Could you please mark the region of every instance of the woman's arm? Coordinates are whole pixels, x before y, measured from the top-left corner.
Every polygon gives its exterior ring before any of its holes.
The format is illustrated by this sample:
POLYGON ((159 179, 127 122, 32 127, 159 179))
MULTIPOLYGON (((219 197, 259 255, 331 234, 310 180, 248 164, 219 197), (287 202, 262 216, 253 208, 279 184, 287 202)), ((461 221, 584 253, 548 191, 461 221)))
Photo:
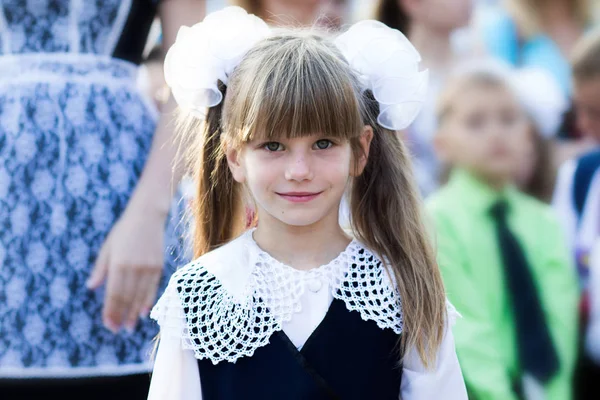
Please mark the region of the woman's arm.
MULTIPOLYGON (((176 162, 178 145, 174 139, 172 113, 175 107, 174 101, 170 99, 159 120, 147 161, 139 181, 123 214, 112 229, 102 247, 88 283, 89 288, 94 289, 100 286, 106 278, 107 283, 103 316, 105 325, 115 333, 123 326, 132 331, 140 316, 145 317, 154 303, 158 286, 164 266, 164 229, 174 192, 183 174, 182 162, 176 162)), ((205 13, 205 0, 164 0, 159 8, 163 32, 163 46, 165 51, 173 44, 180 26, 191 25, 201 21, 205 13)))

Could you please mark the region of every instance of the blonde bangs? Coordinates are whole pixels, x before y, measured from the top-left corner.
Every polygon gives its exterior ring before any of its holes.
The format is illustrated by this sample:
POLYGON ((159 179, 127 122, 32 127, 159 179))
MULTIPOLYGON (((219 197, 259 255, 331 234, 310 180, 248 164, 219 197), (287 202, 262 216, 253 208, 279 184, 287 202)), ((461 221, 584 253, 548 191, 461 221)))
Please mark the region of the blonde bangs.
POLYGON ((248 54, 232 76, 224 107, 224 133, 236 143, 243 143, 256 139, 272 140, 301 137, 317 134, 335 138, 350 139, 358 136, 362 130, 362 121, 356 79, 335 48, 314 34, 303 34, 297 33, 266 40, 248 54))

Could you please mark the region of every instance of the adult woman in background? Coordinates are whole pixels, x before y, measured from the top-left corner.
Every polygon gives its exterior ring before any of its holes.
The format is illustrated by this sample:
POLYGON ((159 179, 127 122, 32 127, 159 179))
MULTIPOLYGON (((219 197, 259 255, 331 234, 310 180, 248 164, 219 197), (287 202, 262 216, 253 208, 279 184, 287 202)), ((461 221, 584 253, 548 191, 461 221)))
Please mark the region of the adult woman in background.
POLYGON ((172 172, 175 149, 171 136, 170 111, 160 118, 155 108, 136 88, 136 77, 147 35, 156 14, 161 18, 166 49, 174 41, 179 27, 200 21, 204 13, 204 0, 111 0, 101 1, 81 0, 42 2, 15 0, 0 4, 0 152, 0 384, 2 399, 57 398, 68 399, 146 399, 151 368, 148 352, 157 327, 144 317, 154 302, 159 286, 174 270, 174 258, 181 255, 177 228, 180 219, 172 200, 180 172, 172 172))
POLYGON ((256 15, 270 24, 274 25, 297 26, 311 26, 315 24, 333 29, 338 29, 348 17, 348 0, 313 0, 309 1, 303 0, 230 0, 230 4, 241 6, 249 13, 256 15))
MULTIPOLYGON (((489 53, 517 67, 534 67, 548 70, 560 87, 566 100, 570 101, 572 94, 571 69, 569 61, 572 49, 576 42, 593 22, 593 9, 591 0, 504 0, 503 8, 495 7, 486 11, 480 21, 480 29, 489 53)), ((590 144, 576 129, 572 113, 568 113, 559 137, 572 140, 559 142, 555 149, 555 166, 589 148, 590 144)))
POLYGON ((592 21, 592 8, 590 0, 555 0, 551 1, 533 0, 505 0, 503 9, 494 9, 487 12, 482 24, 486 46, 492 55, 496 56, 515 66, 539 67, 548 69, 560 85, 566 97, 571 97, 571 84, 569 58, 574 45, 592 21))

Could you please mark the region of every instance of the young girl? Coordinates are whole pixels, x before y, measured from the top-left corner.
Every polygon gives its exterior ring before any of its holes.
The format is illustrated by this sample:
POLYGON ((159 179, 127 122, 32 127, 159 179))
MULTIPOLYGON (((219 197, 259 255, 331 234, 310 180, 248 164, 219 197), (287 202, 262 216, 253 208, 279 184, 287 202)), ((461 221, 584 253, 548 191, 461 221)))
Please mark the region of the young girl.
POLYGON ((234 6, 206 17, 204 22, 181 32, 166 61, 167 80, 182 108, 196 113, 208 106, 205 124, 189 119, 182 124, 189 134, 199 134, 196 155, 195 253, 198 259, 178 271, 151 314, 162 327, 149 399, 400 399, 467 399, 455 352, 442 282, 422 223, 406 151, 391 130, 404 128, 415 117, 427 75, 417 70, 418 54, 401 34, 374 21, 360 22, 333 42, 312 32, 271 32, 261 20, 234 6), (346 235, 338 223, 339 204, 349 188, 353 239, 346 235), (244 191, 253 199, 260 223, 256 228, 245 230, 244 191))

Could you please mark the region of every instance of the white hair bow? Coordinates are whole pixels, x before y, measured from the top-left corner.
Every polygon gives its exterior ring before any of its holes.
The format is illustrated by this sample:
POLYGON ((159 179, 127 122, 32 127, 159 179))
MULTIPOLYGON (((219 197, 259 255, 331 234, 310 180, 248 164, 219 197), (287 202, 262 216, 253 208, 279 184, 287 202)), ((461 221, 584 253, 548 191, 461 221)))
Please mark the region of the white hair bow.
POLYGON ((166 84, 171 88, 173 95, 179 106, 202 118, 205 116, 206 108, 218 105, 222 100, 222 95, 218 88, 218 80, 227 85, 229 77, 234 69, 240 62, 246 53, 259 41, 269 36, 271 32, 266 23, 256 16, 247 14, 245 10, 239 7, 228 7, 210 14, 201 22, 190 27, 184 26, 180 28, 176 40, 167 53, 164 67, 166 84))
MULTIPOLYGON (((229 76, 245 55, 257 42, 271 35, 271 31, 264 21, 238 7, 227 7, 207 16, 204 21, 191 27, 182 27, 173 46, 168 51, 165 62, 165 78, 179 106, 203 118, 206 108, 215 106, 223 100, 217 85, 219 80, 227 84, 229 76)), ((423 104, 426 93, 428 77, 427 71, 419 71, 418 65, 421 59, 417 51, 403 34, 377 21, 368 20, 357 23, 333 41, 350 65, 359 76, 364 89, 370 89, 381 107, 378 122, 381 126, 391 130, 400 130, 406 128, 415 119, 423 104)))
POLYGON ((397 30, 390 28, 378 21, 366 20, 357 23, 336 39, 335 43, 349 63, 360 75, 364 89, 370 89, 380 106, 380 112, 378 118, 378 123, 385 128, 393 130, 400 130, 409 126, 419 113, 426 95, 428 76, 428 71, 419 71, 418 65, 421 60, 419 53, 403 34, 397 30))

